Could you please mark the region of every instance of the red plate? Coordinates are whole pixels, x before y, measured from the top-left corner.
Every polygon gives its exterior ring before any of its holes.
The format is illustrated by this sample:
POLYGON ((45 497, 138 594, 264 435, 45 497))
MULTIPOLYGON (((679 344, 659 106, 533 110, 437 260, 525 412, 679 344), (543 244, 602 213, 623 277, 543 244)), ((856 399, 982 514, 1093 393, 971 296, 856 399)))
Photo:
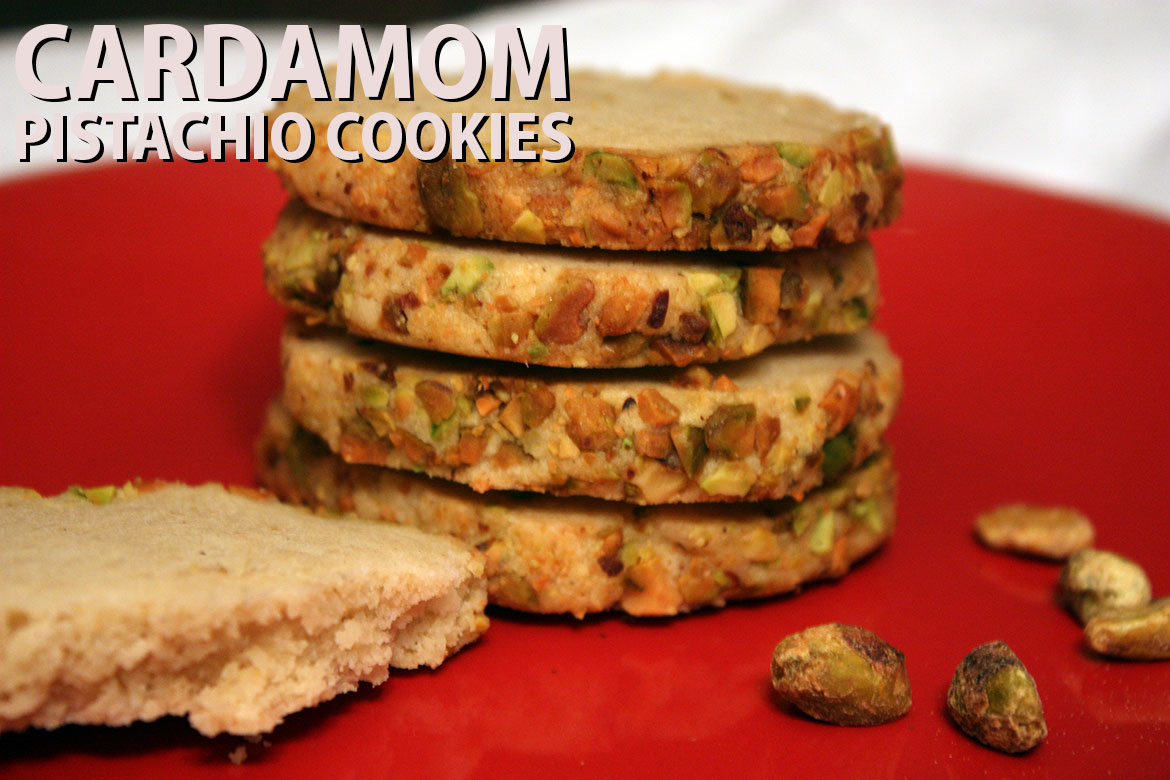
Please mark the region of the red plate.
MULTIPOLYGON (((840 582, 808 588, 804 594, 671 620, 536 618, 498 611, 486 637, 435 672, 393 673, 389 682, 292 717, 234 773, 258 777, 737 777, 1170 777, 1170 663, 1122 663, 1092 658, 1081 648, 1081 629, 1052 600, 1058 566, 991 553, 974 543, 969 529, 977 511, 1020 499, 1076 505, 1096 520, 1100 546, 1130 555, 1147 568, 1158 594, 1170 593, 1168 521, 1170 342, 1170 225, 1096 205, 915 168, 907 180, 905 216, 877 238, 886 304, 878 321, 904 359, 907 391, 892 438, 901 472, 900 528, 889 546, 840 582), (915 704, 905 719, 877 728, 839 728, 816 723, 778 705, 771 694, 767 667, 774 642, 791 632, 827 620, 865 625, 906 652, 915 704), (995 638, 1007 641, 1035 675, 1051 734, 1045 745, 1020 758, 1001 755, 967 740, 945 717, 943 701, 955 665, 972 647, 995 638)), ((100 484, 141 477, 251 482, 250 447, 266 400, 277 391, 279 309, 263 293, 258 249, 283 199, 274 177, 258 164, 120 164, 0 186, 5 235, 0 307, 4 413, 0 425, 0 482, 57 492, 71 482, 100 484)), ((0 736, 0 774, 10 777, 220 776, 238 739, 203 740, 177 718, 123 729, 80 727, 0 736)))

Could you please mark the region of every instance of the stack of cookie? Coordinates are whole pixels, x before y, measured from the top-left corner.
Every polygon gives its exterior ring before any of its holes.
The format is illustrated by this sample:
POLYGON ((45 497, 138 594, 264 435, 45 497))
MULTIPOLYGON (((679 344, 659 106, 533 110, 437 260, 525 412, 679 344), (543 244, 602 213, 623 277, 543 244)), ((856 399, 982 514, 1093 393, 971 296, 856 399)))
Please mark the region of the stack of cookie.
MULTIPOLYGON (((842 574, 892 533, 894 472, 882 439, 900 399, 901 369, 881 336, 867 329, 879 297, 872 249, 863 236, 896 214, 901 173, 885 126, 864 115, 839 111, 813 98, 689 77, 632 78, 583 73, 573 75, 573 101, 500 104, 484 94, 455 107, 464 113, 569 111, 576 152, 566 163, 454 161, 340 162, 322 142, 303 162, 274 164, 293 197, 264 250, 268 289, 293 312, 283 338, 284 395, 271 409, 259 446, 261 481, 284 498, 460 536, 486 554, 490 599, 509 608, 576 615, 616 608, 636 615, 662 615, 795 589, 803 582, 842 574)), ((303 90, 275 110, 306 114, 321 137, 337 111, 448 114, 453 106, 437 100, 317 103, 303 90)), ((358 125, 341 137, 346 149, 361 149, 358 125)))

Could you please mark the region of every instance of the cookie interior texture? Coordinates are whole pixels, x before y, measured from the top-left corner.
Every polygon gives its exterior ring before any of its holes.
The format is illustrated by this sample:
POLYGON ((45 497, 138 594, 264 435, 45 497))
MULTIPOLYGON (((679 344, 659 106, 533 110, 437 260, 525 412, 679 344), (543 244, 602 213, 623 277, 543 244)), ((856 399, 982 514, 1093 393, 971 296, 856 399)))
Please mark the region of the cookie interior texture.
POLYGON ((359 682, 382 683, 391 667, 436 666, 487 628, 482 556, 461 543, 408 528, 350 518, 324 519, 298 508, 220 487, 151 483, 43 498, 28 490, 0 488, 0 718, 0 731, 72 723, 119 725, 171 715, 185 716, 203 735, 268 733, 288 714, 356 688, 359 682))

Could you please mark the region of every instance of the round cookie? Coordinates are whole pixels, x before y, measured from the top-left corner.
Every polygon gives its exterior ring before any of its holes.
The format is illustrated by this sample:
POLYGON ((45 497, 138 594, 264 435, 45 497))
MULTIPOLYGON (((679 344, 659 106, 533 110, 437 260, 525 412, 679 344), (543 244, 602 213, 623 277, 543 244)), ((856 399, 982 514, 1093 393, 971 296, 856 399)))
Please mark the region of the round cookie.
POLYGON ((703 606, 791 591, 812 580, 842 576, 854 562, 873 551, 892 534, 894 523, 894 473, 889 453, 883 449, 833 484, 811 491, 800 504, 791 500, 711 506, 675 506, 640 509, 621 503, 504 493, 476 494, 466 487, 397 470, 346 463, 316 437, 298 426, 281 406, 273 404, 257 447, 260 481, 284 499, 450 534, 485 552, 489 599, 500 605, 531 612, 584 614, 616 608, 635 615, 673 615, 703 606))
MULTIPOLYGON (((872 228, 889 223, 898 212, 902 174, 887 127, 868 115, 837 109, 814 97, 683 74, 632 77, 581 70, 571 74, 571 101, 554 101, 545 89, 538 100, 492 101, 489 76, 477 92, 461 103, 441 101, 416 84, 415 100, 314 101, 302 84, 270 113, 300 112, 312 123, 317 141, 307 159, 293 163, 269 156, 288 190, 313 207, 335 215, 394 228, 518 242, 612 249, 701 249, 784 250, 856 241, 872 228), (574 140, 575 154, 564 163, 454 160, 449 156, 423 164, 407 152, 392 162, 338 160, 325 141, 331 119, 340 112, 395 114, 405 124, 418 112, 433 112, 449 122, 451 114, 530 112, 540 117, 566 111, 574 121, 559 128, 574 140)), ((361 152, 361 125, 349 124, 340 134, 343 148, 361 152)), ((484 150, 491 150, 490 122, 478 134, 484 150)), ((528 148, 538 150, 555 146, 542 133, 528 148)))
POLYGON ((263 249, 267 290, 283 304, 313 320, 344 327, 352 333, 403 345, 486 358, 565 367, 624 367, 718 361, 746 357, 774 344, 860 330, 869 322, 879 300, 872 246, 868 242, 787 253, 619 253, 449 239, 438 240, 376 228, 321 214, 294 200, 287 206, 263 249))
POLYGON ((518 367, 358 341, 328 330, 303 328, 291 320, 283 339, 284 401, 293 416, 348 461, 416 470, 467 484, 479 492, 501 489, 590 496, 646 504, 775 499, 796 496, 857 465, 876 449, 893 415, 901 390, 900 365, 879 334, 868 331, 853 336, 831 337, 721 365, 718 379, 704 367, 585 370, 518 367))

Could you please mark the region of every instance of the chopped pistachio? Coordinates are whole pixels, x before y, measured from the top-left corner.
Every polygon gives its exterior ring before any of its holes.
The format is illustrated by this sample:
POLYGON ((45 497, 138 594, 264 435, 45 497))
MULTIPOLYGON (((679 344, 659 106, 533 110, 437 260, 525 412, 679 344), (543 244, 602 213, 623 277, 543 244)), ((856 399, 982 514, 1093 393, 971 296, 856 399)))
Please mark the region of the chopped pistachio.
POLYGON ((817 197, 819 203, 823 206, 830 208, 836 206, 840 202, 844 195, 844 182, 842 174, 837 170, 833 170, 826 178, 817 197))
POLYGON ((66 492, 73 495, 83 498, 94 504, 99 506, 109 504, 113 499, 117 492, 117 488, 112 485, 108 485, 88 488, 84 488, 80 486, 74 485, 68 488, 66 492))
POLYGON ((709 217, 728 201, 734 195, 740 184, 738 171, 723 152, 711 148, 699 154, 695 162, 682 176, 691 194, 691 207, 693 212, 709 217))
POLYGON ((832 549, 835 539, 835 516, 833 512, 829 511, 819 517, 810 534, 808 541, 808 547, 811 552, 817 555, 825 555, 832 549))
POLYGON ((1151 600, 1151 585, 1146 573, 1137 563, 1118 554, 1101 550, 1091 549, 1077 552, 1070 557, 1059 577, 1059 592, 1064 603, 1084 624, 1102 610, 1143 606, 1151 600))
POLYGON ((629 481, 639 488, 645 501, 652 503, 662 503, 673 499, 687 485, 688 479, 686 475, 676 469, 672 469, 655 460, 649 459, 642 459, 640 470, 629 481))
POLYGON ((1005 642, 997 641, 977 647, 959 663, 947 695, 948 711, 958 726, 969 736, 990 747, 1007 753, 1018 753, 1030 750, 1046 738, 1047 730, 1040 699, 1034 680, 1005 642))
POLYGON ((729 292, 719 292, 706 297, 702 305, 702 309, 710 324, 712 337, 717 344, 722 343, 723 339, 735 331, 738 323, 738 309, 735 297, 729 292))
POLYGON ((724 286, 719 274, 705 271, 684 271, 683 275, 691 288, 701 299, 719 290, 724 286))
POLYGON ((528 346, 528 355, 531 360, 539 360, 545 357, 548 353, 548 347, 539 340, 535 340, 528 346))
POLYGON ((823 293, 818 287, 810 291, 805 302, 803 310, 804 318, 810 321, 815 321, 818 317, 820 313, 820 309, 824 299, 823 293))
POLYGON ((735 292, 738 287, 743 274, 742 269, 729 269, 724 271, 720 271, 718 274, 721 289, 725 292, 735 292))
POLYGON ((732 584, 732 580, 723 569, 715 569, 712 573, 712 580, 721 588, 726 588, 732 584))
POLYGON ((717 407, 709 416, 704 427, 704 439, 708 450, 730 458, 745 458, 754 450, 755 436, 756 408, 754 404, 724 404, 717 407))
POLYGON ((808 165, 813 159, 813 151, 808 145, 792 142, 780 142, 776 144, 777 151, 783 159, 791 164, 802 168, 808 165))
POLYGON ((545 230, 543 221, 531 210, 525 209, 514 222, 511 228, 512 235, 516 240, 531 243, 545 244, 545 230))
POLYGON ((1170 597, 1164 597, 1146 605, 1132 607, 1103 610, 1090 619, 1085 627, 1085 639, 1089 647, 1101 654, 1114 657, 1141 660, 1157 660, 1170 659, 1170 597))
POLYGON ((448 161, 441 161, 432 164, 420 166, 418 180, 420 190, 431 214, 440 220, 440 224, 456 235, 465 236, 475 236, 483 230, 484 218, 479 198, 471 188, 466 169, 462 166, 448 161))
POLYGON ((797 537, 802 536, 811 524, 811 518, 812 508, 798 506, 793 512, 790 518, 789 522, 792 534, 797 537))
POLYGON ((462 257, 438 290, 443 298, 448 298, 454 295, 467 295, 473 293, 494 269, 494 265, 487 257, 479 255, 462 257))
POLYGON ((847 470, 852 465, 855 454, 855 446, 851 429, 847 428, 823 444, 822 476, 826 482, 835 479, 847 470))
POLYGON ((779 696, 813 718, 838 725, 876 725, 903 717, 911 707, 911 693, 903 654, 868 630, 855 626, 832 623, 813 627, 784 638, 775 648, 771 664, 772 683, 779 696))
POLYGON ((811 398, 806 395, 802 395, 795 398, 793 402, 795 411, 798 413, 802 413, 807 409, 811 402, 811 398))
POLYGON ((636 189, 638 184, 634 169, 627 159, 617 154, 601 151, 596 151, 586 155, 584 163, 584 174, 595 177, 602 181, 630 189, 636 189))
POLYGON ((793 243, 788 231, 779 225, 774 225, 769 234, 770 241, 777 247, 783 249, 789 248, 793 243))
POLYGON ((708 453, 703 428, 696 426, 683 426, 677 425, 672 427, 670 435, 681 465, 686 475, 693 478, 700 471, 708 453))
POLYGON ((726 461, 715 467, 710 474, 701 481, 699 485, 702 490, 711 495, 724 495, 741 497, 748 494, 757 477, 755 472, 750 465, 740 461, 726 461))
POLYGON ((444 439, 451 433, 458 430, 462 421, 466 418, 472 407, 471 401, 465 396, 460 394, 456 396, 454 411, 446 418, 438 422, 432 422, 430 432, 432 440, 438 441, 444 439))
POLYGON ((364 406, 374 409, 381 409, 387 407, 391 398, 390 390, 385 386, 380 384, 369 385, 362 389, 361 394, 364 406))

